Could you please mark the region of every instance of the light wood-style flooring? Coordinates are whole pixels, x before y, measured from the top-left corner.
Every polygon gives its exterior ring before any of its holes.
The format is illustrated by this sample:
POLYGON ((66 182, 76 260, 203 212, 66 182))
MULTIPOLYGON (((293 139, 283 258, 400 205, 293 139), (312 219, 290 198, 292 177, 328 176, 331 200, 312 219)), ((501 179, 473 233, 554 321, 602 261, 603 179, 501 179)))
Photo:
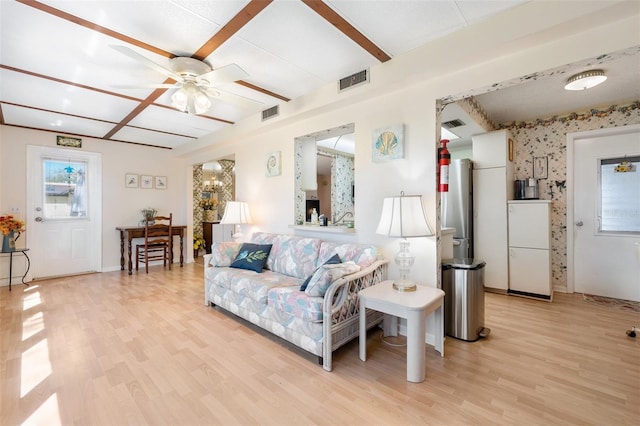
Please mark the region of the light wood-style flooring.
POLYGON ((640 423, 640 338, 630 339, 624 331, 640 323, 640 314, 583 302, 581 295, 556 294, 553 303, 486 293, 486 326, 493 330, 487 339, 471 343, 449 338, 445 342, 446 358, 442 358, 428 345, 426 381, 417 384, 406 382, 405 348, 382 344, 378 329, 368 335, 368 362, 359 361, 357 339, 335 353, 333 373, 324 371, 315 358, 224 312, 203 305, 202 264, 190 264, 170 270, 152 266, 149 274, 112 272, 33 282, 31 286, 0 287, 0 425, 38 424, 43 425, 381 425, 628 425, 640 423))

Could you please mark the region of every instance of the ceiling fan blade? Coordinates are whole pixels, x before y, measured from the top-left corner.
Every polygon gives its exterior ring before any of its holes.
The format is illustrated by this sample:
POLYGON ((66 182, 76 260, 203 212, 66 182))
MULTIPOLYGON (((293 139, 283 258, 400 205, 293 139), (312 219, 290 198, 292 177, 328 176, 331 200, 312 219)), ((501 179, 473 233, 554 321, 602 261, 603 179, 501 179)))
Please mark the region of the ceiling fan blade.
POLYGON ((214 101, 220 101, 238 106, 243 108, 252 109, 256 109, 260 107, 264 103, 228 92, 222 91, 216 88, 217 89, 209 89, 205 91, 210 98, 214 101))
POLYGON ((140 89, 159 88, 163 88, 167 89, 178 88, 182 85, 179 84, 149 84, 145 85, 112 85, 110 86, 114 88, 127 89, 140 89))
POLYGON ((170 70, 138 53, 131 49, 125 46, 117 45, 110 45, 110 47, 123 54, 137 61, 141 62, 145 65, 175 80, 179 82, 184 82, 184 79, 180 75, 176 74, 170 70))
POLYGON ((217 87, 217 86, 233 82, 249 77, 249 74, 244 71, 241 67, 236 64, 231 64, 218 68, 212 71, 200 75, 195 79, 200 84, 208 82, 210 87, 217 87))

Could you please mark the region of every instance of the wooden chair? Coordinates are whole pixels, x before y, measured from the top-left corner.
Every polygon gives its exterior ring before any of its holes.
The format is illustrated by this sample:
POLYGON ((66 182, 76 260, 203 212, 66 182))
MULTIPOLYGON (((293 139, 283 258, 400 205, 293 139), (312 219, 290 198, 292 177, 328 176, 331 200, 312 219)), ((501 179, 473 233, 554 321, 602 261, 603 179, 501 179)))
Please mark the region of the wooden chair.
POLYGON ((145 263, 145 268, 147 274, 149 262, 157 260, 162 260, 165 268, 169 262, 169 269, 171 269, 173 258, 172 212, 169 216, 156 216, 145 221, 145 231, 144 244, 136 244, 136 272, 139 268, 139 262, 145 263))

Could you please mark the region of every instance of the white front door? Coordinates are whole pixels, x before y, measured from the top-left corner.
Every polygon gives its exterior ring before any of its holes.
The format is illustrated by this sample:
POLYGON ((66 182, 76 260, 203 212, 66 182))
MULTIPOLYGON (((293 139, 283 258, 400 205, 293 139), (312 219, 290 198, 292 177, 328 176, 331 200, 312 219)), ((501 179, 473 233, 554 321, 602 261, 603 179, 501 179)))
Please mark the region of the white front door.
POLYGON ((27 146, 27 195, 26 234, 31 262, 30 276, 34 279, 101 271, 101 154, 69 149, 63 149, 35 146, 27 146))
POLYGON ((574 149, 574 187, 573 220, 568 225, 568 238, 573 237, 573 267, 574 287, 577 292, 629 300, 640 301, 640 256, 637 251, 640 238, 640 161, 633 168, 618 167, 635 156, 636 162, 640 155, 640 126, 630 126, 608 131, 588 132, 572 141, 574 149))

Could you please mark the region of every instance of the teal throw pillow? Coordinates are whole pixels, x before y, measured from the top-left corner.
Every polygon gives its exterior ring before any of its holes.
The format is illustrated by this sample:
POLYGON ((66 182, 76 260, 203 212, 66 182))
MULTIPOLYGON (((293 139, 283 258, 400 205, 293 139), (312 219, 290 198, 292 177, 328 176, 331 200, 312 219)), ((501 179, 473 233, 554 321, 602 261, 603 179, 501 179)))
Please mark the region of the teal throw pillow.
POLYGON ((267 261, 272 245, 270 244, 260 244, 244 243, 241 247, 235 259, 230 266, 232 268, 251 270, 260 273, 267 261))
MULTIPOLYGON (((334 254, 331 258, 324 263, 324 265, 333 264, 337 264, 341 263, 341 260, 338 254, 334 254)), ((317 268, 312 275, 309 276, 300 287, 300 291, 305 291, 309 283, 313 277, 315 273, 319 268, 317 268)))

